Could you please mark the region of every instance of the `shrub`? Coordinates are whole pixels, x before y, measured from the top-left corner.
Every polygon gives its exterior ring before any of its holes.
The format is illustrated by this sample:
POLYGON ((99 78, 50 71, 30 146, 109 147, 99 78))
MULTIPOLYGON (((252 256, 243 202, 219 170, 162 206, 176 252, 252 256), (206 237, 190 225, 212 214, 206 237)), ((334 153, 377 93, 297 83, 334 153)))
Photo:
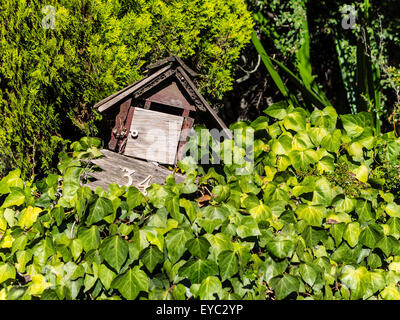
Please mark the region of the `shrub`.
MULTIPOLYGON (((62 139, 72 139, 83 134, 96 135, 96 122, 100 116, 91 109, 95 103, 143 76, 143 66, 170 55, 176 55, 189 59, 202 75, 199 85, 202 92, 213 98, 218 97, 231 88, 233 64, 243 46, 249 41, 252 21, 243 0, 207 1, 184 0, 176 1, 91 0, 77 1, 58 0, 54 1, 42 1, 11 0, 0 2, 0 75, 0 145, 5 147, 0 153, 13 154, 11 160, 14 167, 18 166, 24 176, 47 171, 54 166, 53 157, 65 144, 62 139), (48 5, 54 6, 55 12, 44 9, 48 5), (51 28, 52 17, 55 17, 55 29, 51 28)), ((0 169, 4 169, 6 159, 0 157, 0 169)))
MULTIPOLYGON (((207 170, 186 158, 178 165, 187 175, 186 183, 176 183, 172 175, 166 179, 166 185, 152 184, 145 197, 134 187, 120 187, 111 183, 107 192, 98 187, 94 192, 81 184, 88 169, 85 161, 80 164, 79 158, 98 156, 99 140, 86 138, 74 143, 72 152, 61 156, 59 169, 64 175, 51 175, 35 184, 21 179, 19 170, 12 171, 0 181, 0 297, 4 299, 180 299, 345 299, 399 299, 400 227, 400 203, 375 173, 375 159, 380 148, 387 150, 388 159, 397 159, 400 153, 400 140, 393 135, 375 136, 371 125, 372 117, 367 113, 338 116, 332 107, 310 113, 299 108, 284 108, 279 104, 267 108, 266 115, 250 123, 235 123, 231 128, 253 129, 255 133, 254 150, 255 170, 245 175, 234 174, 239 164, 215 165, 207 170), (350 176, 355 187, 358 192, 346 192, 346 181, 350 176)), ((247 153, 238 145, 230 144, 234 155, 247 153)))

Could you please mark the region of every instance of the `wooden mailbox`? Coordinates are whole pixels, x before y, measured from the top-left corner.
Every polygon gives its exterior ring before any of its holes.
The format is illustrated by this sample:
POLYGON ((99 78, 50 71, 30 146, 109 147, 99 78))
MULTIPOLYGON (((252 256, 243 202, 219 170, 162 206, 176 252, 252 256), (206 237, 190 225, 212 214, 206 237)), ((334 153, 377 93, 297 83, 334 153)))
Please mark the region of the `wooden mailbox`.
MULTIPOLYGON (((103 113, 108 122, 107 127, 110 132, 110 139, 108 143, 108 149, 115 153, 106 152, 109 157, 113 158, 116 166, 116 157, 124 155, 120 160, 129 161, 129 159, 141 160, 148 163, 155 163, 173 165, 184 156, 184 149, 188 136, 188 132, 196 123, 203 124, 210 128, 217 128, 225 131, 225 136, 232 138, 231 134, 227 127, 199 92, 192 80, 199 75, 191 69, 179 57, 170 57, 147 66, 148 75, 137 82, 104 99, 95 105, 99 112, 103 113)), ((112 166, 112 162, 107 165, 112 166)))

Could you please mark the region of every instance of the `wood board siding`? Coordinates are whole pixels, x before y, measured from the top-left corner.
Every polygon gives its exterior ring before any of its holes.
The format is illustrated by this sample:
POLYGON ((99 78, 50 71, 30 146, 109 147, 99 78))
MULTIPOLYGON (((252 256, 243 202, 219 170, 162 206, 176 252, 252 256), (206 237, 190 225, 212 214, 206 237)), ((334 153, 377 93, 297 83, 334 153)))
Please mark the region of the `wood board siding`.
POLYGON ((183 122, 184 118, 183 117, 140 108, 136 108, 131 125, 131 131, 137 130, 139 134, 137 138, 134 138, 129 134, 124 154, 128 156, 166 164, 175 164, 177 151, 183 122))

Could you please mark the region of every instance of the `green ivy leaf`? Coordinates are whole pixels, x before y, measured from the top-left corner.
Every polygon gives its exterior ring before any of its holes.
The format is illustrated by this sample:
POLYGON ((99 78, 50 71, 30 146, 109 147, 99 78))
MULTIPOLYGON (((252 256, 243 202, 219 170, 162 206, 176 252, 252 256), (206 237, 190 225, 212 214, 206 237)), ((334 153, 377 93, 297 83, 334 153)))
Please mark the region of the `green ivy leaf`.
POLYGON ((300 274, 302 278, 308 285, 313 286, 317 278, 318 274, 317 270, 312 266, 308 264, 304 263, 300 265, 299 270, 300 274))
POLYGON ((100 253, 108 263, 112 267, 118 272, 125 261, 128 255, 128 246, 125 240, 118 236, 119 235, 114 235, 103 240, 100 246, 100 253))
POLYGON ((144 197, 140 191, 135 187, 133 186, 129 186, 126 195, 127 202, 129 209, 130 210, 131 210, 139 206, 143 203, 144 199, 144 197))
POLYGON ((288 155, 290 159, 292 166, 297 170, 306 169, 312 164, 313 164, 319 160, 318 154, 315 150, 311 149, 307 149, 302 151, 296 150, 291 151, 288 155))
POLYGON ((286 269, 289 263, 285 260, 277 263, 271 257, 267 256, 265 260, 265 261, 262 262, 260 266, 259 271, 262 275, 263 279, 269 284, 270 280, 275 277, 279 275, 282 275, 283 273, 286 269))
POLYGON ((281 277, 278 277, 271 279, 270 284, 271 282, 271 286, 275 293, 276 299, 280 300, 285 298, 290 294, 296 292, 298 292, 300 287, 300 282, 298 278, 288 274, 286 274, 281 277))
POLYGON ((101 264, 98 268, 98 276, 103 285, 106 290, 109 290, 113 281, 117 275, 111 270, 107 268, 104 264, 101 264))
POLYGON ((239 237, 243 239, 244 238, 256 236, 262 235, 261 234, 256 221, 253 217, 243 217, 240 222, 240 224, 237 228, 237 233, 239 237))
POLYGON ((138 295, 140 291, 148 292, 149 288, 149 280, 146 274, 141 270, 136 265, 133 269, 129 269, 123 274, 114 279, 111 286, 119 291, 125 299, 130 300, 134 300, 138 295))
POLYGON ((3 263, 1 264, 0 265, 0 284, 9 279, 15 279, 16 275, 16 271, 14 267, 7 263, 3 263))
POLYGON ((360 243, 372 249, 376 246, 377 242, 383 237, 383 231, 378 225, 374 224, 370 224, 365 227, 365 229, 361 231, 359 239, 360 243))
POLYGON ((353 222, 348 224, 344 232, 343 237, 348 243, 351 247, 355 247, 357 245, 360 233, 361 233, 361 229, 359 223, 357 222, 353 222))
POLYGON ((6 208, 14 206, 18 206, 22 205, 25 201, 25 194, 23 190, 19 188, 9 188, 11 189, 11 193, 7 196, 2 205, 1 208, 6 208))
POLYGON ((289 240, 270 240, 266 245, 266 249, 272 254, 276 257, 281 259, 292 256, 293 253, 295 249, 295 244, 293 241, 289 240))
POLYGON ((112 201, 106 198, 100 197, 96 199, 96 200, 91 206, 89 209, 89 214, 86 223, 89 226, 100 221, 113 212, 113 206, 112 201))
POLYGON ((149 246, 144 252, 141 258, 141 259, 148 270, 152 273, 156 266, 163 261, 164 261, 164 254, 155 246, 149 246))
POLYGON ((215 300, 215 298, 214 294, 218 294, 219 297, 222 293, 222 285, 220 281, 217 277, 213 276, 209 276, 201 282, 201 284, 198 293, 201 300, 215 300))
POLYGON ((191 254, 196 257, 198 257, 201 259, 205 259, 207 256, 211 245, 208 240, 205 237, 201 236, 194 239, 191 239, 186 242, 186 246, 191 254))
POLYGON ((218 202, 222 202, 226 200, 229 197, 230 193, 230 186, 228 185, 218 185, 213 188, 212 193, 215 195, 214 200, 218 202))
POLYGON ((78 239, 80 239, 82 243, 83 248, 85 252, 89 252, 91 250, 96 249, 99 247, 100 243, 100 234, 99 230, 97 226, 94 225, 89 228, 81 227, 78 232, 78 239))
POLYGON ((190 232, 189 232, 183 229, 174 229, 169 232, 165 238, 166 246, 167 246, 168 256, 172 263, 176 263, 181 257, 186 250, 185 246, 187 241, 194 237, 193 236, 190 232))
POLYGON ((390 232, 388 233, 392 236, 397 240, 400 238, 400 219, 395 217, 393 217, 388 220, 387 224, 389 227, 390 232))
POLYGON ((236 255, 235 252, 228 250, 224 251, 222 251, 218 256, 218 263, 220 271, 220 275, 222 280, 223 281, 230 278, 238 272, 238 260, 236 255))
POLYGON ((63 207, 58 205, 51 210, 51 216, 54 217, 55 220, 57 224, 57 226, 60 226, 63 221, 65 216, 65 212, 63 207))
POLYGON ((30 206, 29 207, 23 210, 22 209, 21 215, 19 219, 18 225, 22 228, 30 228, 34 223, 37 219, 39 215, 42 211, 41 209, 37 207, 34 208, 30 206))
POLYGON ((192 284, 201 283, 205 279, 210 276, 214 276, 219 274, 218 265, 214 261, 210 260, 194 260, 192 259, 185 263, 179 270, 179 275, 188 278, 192 284))
POLYGON ((326 215, 326 211, 325 207, 321 206, 311 206, 303 204, 302 204, 297 207, 296 212, 297 216, 301 219, 305 220, 308 224, 312 226, 319 227, 322 225, 322 221, 325 217, 326 215))

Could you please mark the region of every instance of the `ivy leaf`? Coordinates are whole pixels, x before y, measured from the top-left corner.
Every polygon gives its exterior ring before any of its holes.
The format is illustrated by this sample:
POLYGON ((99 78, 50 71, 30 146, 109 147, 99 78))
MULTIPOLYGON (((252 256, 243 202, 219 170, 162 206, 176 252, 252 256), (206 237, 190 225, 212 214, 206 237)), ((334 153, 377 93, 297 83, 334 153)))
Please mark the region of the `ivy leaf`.
POLYGON ((169 232, 165 238, 166 246, 167 246, 168 256, 172 263, 175 264, 181 257, 186 250, 186 246, 185 248, 186 243, 189 239, 193 238, 193 235, 187 231, 183 229, 174 229, 169 232))
POLYGON ((396 286, 392 284, 384 289, 380 294, 381 298, 385 300, 400 300, 400 292, 396 286))
POLYGON ((388 215, 392 217, 395 217, 400 218, 400 205, 395 204, 397 203, 391 202, 393 203, 390 203, 385 206, 385 210, 388 215))
POLYGON ((16 275, 16 271, 14 267, 7 263, 2 263, 4 264, 0 264, 0 284, 9 279, 15 279, 16 275))
POLYGON ((21 174, 21 170, 17 168, 17 169, 14 170, 9 172, 4 178, 0 180, 0 194, 7 194, 11 192, 11 187, 23 189, 24 188, 24 184, 22 179, 20 178, 21 174))
POLYGON ((302 151, 296 150, 291 151, 288 155, 290 159, 292 166, 297 170, 306 169, 312 164, 313 164, 319 160, 318 154, 315 150, 311 149, 307 149, 302 151))
POLYGON ((288 113, 288 103, 284 100, 285 101, 280 101, 275 103, 270 106, 265 110, 264 111, 268 116, 276 118, 280 120, 283 120, 288 113))
POLYGON ((179 200, 179 205, 184 208, 187 215, 190 221, 193 223, 197 216, 197 212, 195 206, 195 205, 192 201, 182 198, 180 199, 179 200))
POLYGON ((229 197, 230 193, 230 186, 228 185, 218 185, 213 188, 212 193, 215 195, 214 200, 218 202, 222 202, 226 200, 229 197))
POLYGON ((96 199, 96 200, 91 206, 89 209, 89 214, 86 223, 89 226, 95 223, 100 221, 108 215, 112 213, 114 209, 113 210, 113 205, 111 200, 110 200, 106 198, 100 197, 96 199))
POLYGON ((288 274, 286 274, 281 277, 278 277, 271 279, 270 284, 271 282, 271 286, 275 293, 276 299, 280 300, 285 298, 290 294, 294 292, 299 292, 300 282, 298 278, 288 274))
POLYGON ((274 140, 271 147, 271 151, 277 155, 288 155, 289 153, 292 149, 292 136, 288 133, 286 134, 282 134, 278 139, 274 140))
POLYGON ((157 208, 161 208, 165 206, 166 199, 171 195, 169 191, 167 191, 166 187, 160 185, 156 183, 154 183, 146 190, 147 192, 147 196, 150 202, 157 208))
POLYGON ((209 276, 219 275, 218 265, 214 261, 210 260, 201 260, 203 259, 195 260, 192 259, 185 263, 178 271, 180 276, 188 278, 192 284, 200 283, 209 276))
POLYGON ((318 274, 317 270, 312 266, 308 264, 304 263, 300 265, 299 270, 300 274, 302 278, 308 285, 313 286, 317 278, 318 274))
POLYGON ((286 257, 290 257, 293 253, 295 248, 295 244, 293 241, 289 240, 270 240, 266 245, 266 249, 277 258, 282 259, 286 257))
POLYGON ((264 280, 270 285, 269 281, 273 278, 279 275, 282 275, 283 273, 286 269, 289 263, 285 260, 277 263, 272 258, 268 256, 261 264, 259 270, 260 271, 262 275, 264 280))
POLYGON ((351 247, 355 247, 356 246, 358 242, 359 236, 361 232, 360 226, 358 222, 353 222, 348 224, 345 231, 343 235, 343 237, 348 243, 351 247))
POLYGON ((384 254, 388 257, 389 256, 391 252, 393 252, 396 247, 398 243, 393 237, 389 236, 383 236, 380 241, 376 244, 376 247, 381 249, 384 254))
POLYGON ((228 219, 229 214, 229 210, 223 205, 215 206, 211 206, 212 205, 202 208, 201 212, 202 212, 204 217, 210 219, 219 219, 223 222, 228 219))
POLYGON ((286 128, 297 132, 300 131, 305 130, 306 124, 306 115, 304 110, 300 108, 296 108, 293 112, 289 113, 283 120, 283 123, 286 128))
POLYGON ((385 282, 384 278, 381 274, 373 272, 369 272, 364 266, 358 267, 356 270, 353 266, 347 265, 343 267, 342 272, 340 276, 341 282, 348 287, 351 291, 351 299, 354 300, 361 298, 366 299, 376 292, 376 291, 385 287, 385 282))
POLYGON ((222 291, 222 285, 220 281, 217 277, 213 276, 210 276, 205 279, 202 282, 199 289, 198 293, 201 300, 215 300, 215 298, 214 294, 216 294, 221 295, 222 291))
POLYGON ((96 249, 99 247, 100 243, 100 233, 98 227, 94 225, 95 226, 93 226, 89 228, 81 227, 78 232, 78 239, 80 239, 82 243, 83 248, 85 252, 89 252, 91 250, 96 249))
POLYGON ((235 274, 238 272, 238 260, 236 255, 235 252, 228 250, 224 251, 222 251, 218 256, 218 263, 220 270, 220 274, 222 281, 223 281, 230 278, 235 274))
POLYGON ((191 239, 186 242, 186 246, 191 254, 194 256, 201 258, 199 259, 204 259, 207 257, 209 249, 211 245, 208 240, 205 237, 201 236, 194 239, 191 239))
POLYGON ((62 206, 56 205, 51 211, 51 216, 54 217, 55 220, 57 224, 57 226, 60 226, 63 220, 64 220, 65 214, 64 208, 62 206))
POLYGON ((337 153, 341 145, 341 135, 342 137, 341 131, 337 129, 332 134, 328 134, 323 137, 321 143, 321 147, 326 149, 328 151, 333 153, 337 153))
POLYGON ((131 210, 141 205, 144 200, 144 196, 143 195, 137 188, 133 186, 129 186, 126 194, 127 202, 129 209, 130 210, 131 210))
POLYGON ((165 207, 174 219, 181 223, 183 222, 183 217, 184 217, 180 212, 179 197, 177 196, 173 196, 175 197, 167 197, 165 201, 165 207))
POLYGON ((103 264, 101 264, 98 269, 98 276, 100 280, 104 286, 105 289, 108 290, 111 288, 112 281, 115 279, 116 275, 113 271, 109 269, 103 264))
POLYGON ((34 208, 30 206, 29 207, 25 209, 21 212, 21 216, 19 220, 18 225, 22 228, 30 228, 37 219, 37 218, 42 211, 41 209, 37 207, 34 208))
POLYGON ((154 246, 149 246, 144 252, 141 258, 141 259, 148 270, 152 273, 156 266, 163 261, 164 261, 164 255, 158 248, 154 246))
POLYGON ((237 228, 237 233, 239 237, 244 238, 261 235, 258 225, 256 221, 253 217, 243 217, 241 220, 240 224, 237 228))
POLYGON ((363 200, 358 200, 356 204, 356 208, 355 209, 358 216, 358 219, 359 223, 363 223, 371 220, 375 220, 375 214, 372 212, 370 203, 366 200, 362 201, 363 200))
POLYGON ((204 229, 207 233, 207 234, 211 234, 211 233, 222 225, 222 220, 220 219, 210 219, 202 218, 196 220, 197 224, 204 229))
POLYGON ((365 229, 361 231, 359 238, 360 243, 364 245, 369 248, 374 249, 376 245, 376 244, 383 236, 383 231, 378 225, 374 224, 370 224, 365 227, 365 229))
POLYGON ((319 206, 311 206, 303 204, 302 204, 297 207, 296 212, 297 216, 301 219, 304 219, 308 224, 312 226, 319 227, 322 225, 322 221, 325 217, 326 215, 326 211, 325 207, 319 206))
POLYGON ((132 269, 128 269, 124 274, 119 276, 113 280, 112 284, 112 288, 117 289, 125 299, 130 300, 134 300, 138 295, 140 291, 148 292, 149 288, 149 280, 145 272, 141 271, 137 265, 132 269))
POLYGON ((326 231, 324 230, 316 230, 312 227, 311 226, 307 226, 304 230, 302 234, 302 236, 307 246, 312 247, 313 247, 319 243, 322 239, 326 238, 326 231))
POLYGON ((25 194, 23 190, 19 188, 9 188, 11 189, 11 193, 7 196, 2 205, 1 208, 6 208, 14 206, 18 206, 22 205, 25 201, 25 194))
POLYGON ((100 246, 100 253, 109 264, 112 267, 118 272, 125 261, 128 255, 128 246, 125 241, 117 235, 114 235, 103 240, 100 246))
POLYGON ((334 196, 332 191, 332 187, 328 180, 324 177, 322 177, 315 181, 315 189, 313 193, 312 203, 313 205, 330 206, 332 202, 334 196))
POLYGON ((398 240, 400 237, 400 219, 398 218, 393 217, 388 220, 387 224, 389 227, 390 232, 388 233, 396 239, 398 240))

